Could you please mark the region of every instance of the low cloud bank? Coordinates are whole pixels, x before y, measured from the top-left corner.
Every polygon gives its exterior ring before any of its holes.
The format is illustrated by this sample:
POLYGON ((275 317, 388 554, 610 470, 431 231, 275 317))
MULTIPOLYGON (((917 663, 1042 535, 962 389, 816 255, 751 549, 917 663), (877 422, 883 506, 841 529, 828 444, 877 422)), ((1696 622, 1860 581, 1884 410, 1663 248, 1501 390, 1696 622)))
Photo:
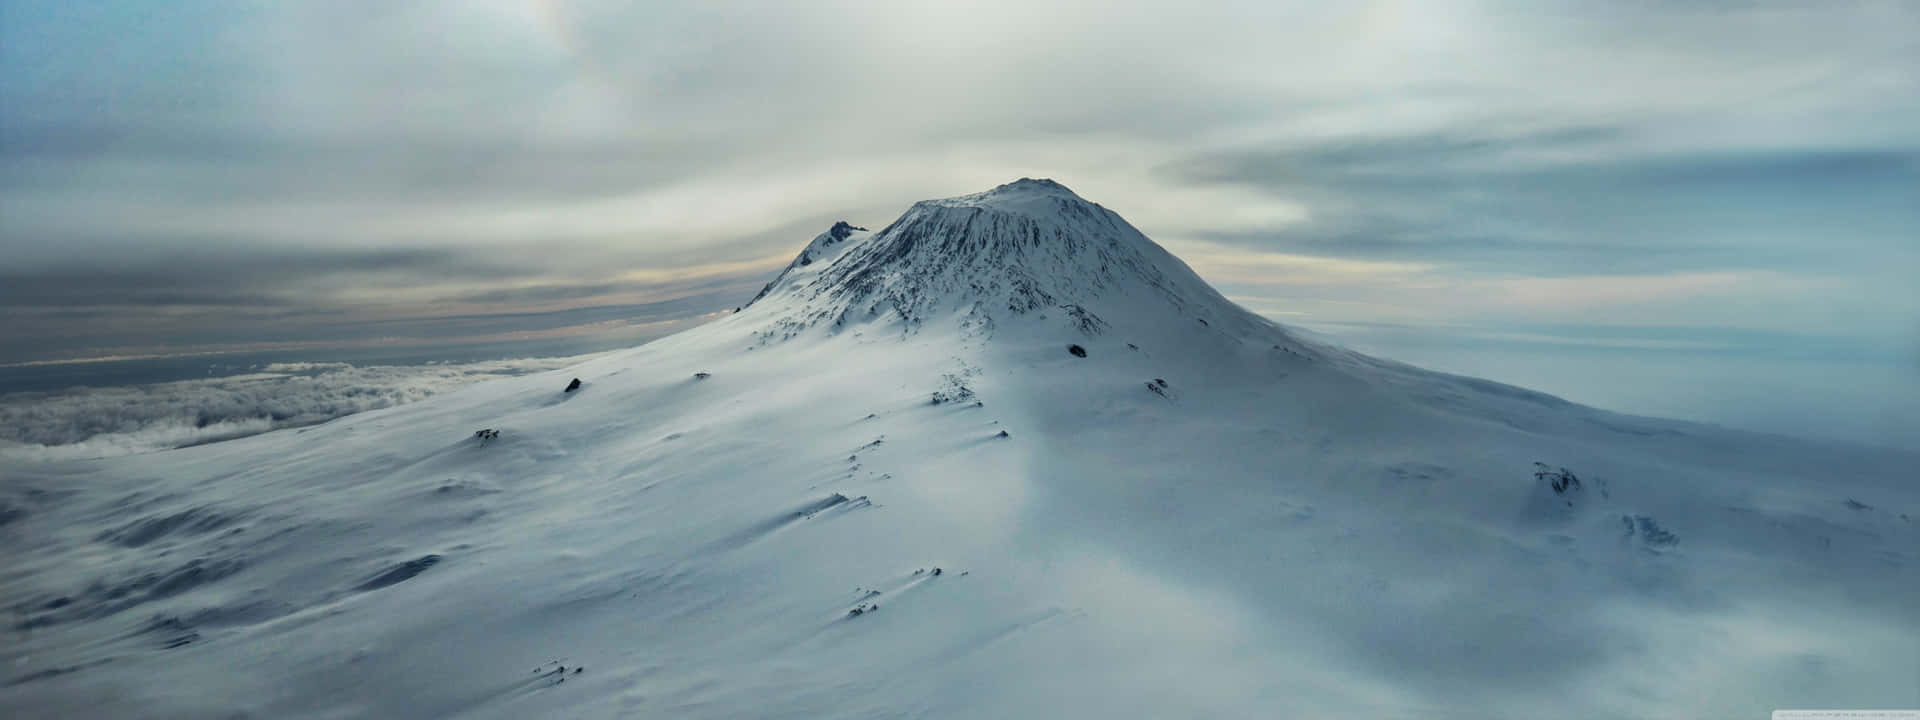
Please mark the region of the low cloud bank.
POLYGON ((568 367, 592 355, 421 365, 357 366, 345 363, 277 363, 264 366, 256 373, 219 378, 106 388, 80 388, 58 392, 25 392, 0 395, 0 457, 34 460, 80 459, 135 454, 237 438, 283 428, 314 424, 351 414, 413 402, 480 381, 568 367))

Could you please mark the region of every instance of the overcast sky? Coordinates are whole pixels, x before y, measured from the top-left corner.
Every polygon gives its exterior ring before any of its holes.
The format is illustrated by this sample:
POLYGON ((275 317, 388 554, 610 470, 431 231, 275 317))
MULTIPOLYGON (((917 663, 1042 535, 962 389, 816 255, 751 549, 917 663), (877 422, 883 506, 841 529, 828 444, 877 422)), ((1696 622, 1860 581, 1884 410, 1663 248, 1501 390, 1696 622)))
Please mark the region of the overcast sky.
POLYGON ((1282 321, 1323 328, 1447 328, 1484 337, 1633 347, 1814 348, 1920 364, 1920 4, 1909 2, 1209 2, 574 2, 26 2, 0 0, 0 363, 300 343, 469 341, 689 317, 738 305, 811 237, 837 219, 882 226, 915 200, 977 191, 1022 176, 1050 177, 1123 214, 1239 302, 1282 321))

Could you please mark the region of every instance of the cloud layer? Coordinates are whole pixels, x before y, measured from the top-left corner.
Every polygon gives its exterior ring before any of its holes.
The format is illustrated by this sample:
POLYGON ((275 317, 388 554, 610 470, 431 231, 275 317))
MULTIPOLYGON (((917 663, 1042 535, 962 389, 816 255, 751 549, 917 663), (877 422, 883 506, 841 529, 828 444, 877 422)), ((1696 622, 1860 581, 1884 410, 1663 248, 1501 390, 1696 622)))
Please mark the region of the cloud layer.
POLYGON ((357 366, 344 363, 273 363, 249 374, 212 379, 102 388, 80 388, 54 393, 15 393, 0 395, 0 457, 37 460, 75 459, 133 454, 243 437, 277 429, 319 423, 346 415, 409 403, 480 381, 566 367, 593 357, 578 356, 403 366, 357 366))
POLYGON ((809 237, 837 218, 882 225, 913 200, 971 192, 1020 176, 1050 176, 1121 212, 1230 292, 1333 321, 1497 322, 1534 295, 1516 294, 1501 308, 1458 300, 1475 289, 1545 281, 1581 288, 1579 307, 1525 309, 1526 321, 1663 323, 1786 330, 1811 324, 1860 337, 1911 339, 1920 321, 1920 247, 1911 242, 1920 165, 1920 8, 1908 2, 1636 2, 1557 7, 1507 0, 1323 3, 1236 0, 930 4, 886 2, 638 4, 585 0, 497 0, 387 6, 194 0, 156 9, 110 3, 14 2, 0 26, 0 305, 9 316, 0 362, 83 355, 148 328, 138 344, 294 342, 377 321, 609 308, 695 297, 707 311, 733 307, 809 237), (1638 300, 1641 288, 1661 288, 1655 317, 1638 300))

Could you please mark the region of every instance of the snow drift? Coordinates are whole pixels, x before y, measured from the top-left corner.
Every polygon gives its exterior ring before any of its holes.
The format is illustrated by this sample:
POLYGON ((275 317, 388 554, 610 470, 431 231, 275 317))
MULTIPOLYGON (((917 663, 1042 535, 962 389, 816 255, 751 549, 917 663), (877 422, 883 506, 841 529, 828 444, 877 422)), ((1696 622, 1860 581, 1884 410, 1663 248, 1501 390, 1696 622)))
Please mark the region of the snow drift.
POLYGON ((1 597, 13 615, 0 702, 22 715, 188 717, 1329 717, 1753 717, 1777 707, 1920 707, 1915 456, 1610 414, 1503 384, 1427 372, 1310 341, 1234 305, 1117 215, 1048 180, 1022 180, 976 195, 919 203, 878 232, 841 223, 818 237, 739 314, 565 370, 502 380, 321 425, 140 457, 8 466, 0 517, 8 554, 1 597))

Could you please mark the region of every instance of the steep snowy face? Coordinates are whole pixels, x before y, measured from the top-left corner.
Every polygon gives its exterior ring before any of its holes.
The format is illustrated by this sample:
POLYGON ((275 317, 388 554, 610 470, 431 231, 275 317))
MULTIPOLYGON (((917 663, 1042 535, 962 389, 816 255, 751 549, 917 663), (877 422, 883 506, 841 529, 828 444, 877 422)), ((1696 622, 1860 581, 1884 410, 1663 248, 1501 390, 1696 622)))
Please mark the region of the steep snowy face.
POLYGON ((769 294, 781 281, 802 273, 803 269, 819 261, 830 262, 849 246, 848 241, 858 233, 863 235, 867 232, 866 228, 857 227, 845 221, 838 221, 828 231, 815 237, 782 272, 774 281, 765 286, 752 301, 757 301, 769 294))
POLYGON ((1204 283, 1184 265, 1113 212, 1050 180, 1023 179, 979 193, 918 203, 877 234, 846 233, 837 248, 820 247, 843 226, 815 240, 754 302, 758 310, 774 317, 766 336, 790 335, 824 323, 839 327, 854 323, 899 322, 910 332, 929 322, 958 312, 969 322, 986 322, 1054 307, 1076 310, 1103 300, 1124 301, 1136 312, 1140 305, 1199 318, 1243 314, 1204 283), (802 270, 825 259, 817 271, 802 270))

